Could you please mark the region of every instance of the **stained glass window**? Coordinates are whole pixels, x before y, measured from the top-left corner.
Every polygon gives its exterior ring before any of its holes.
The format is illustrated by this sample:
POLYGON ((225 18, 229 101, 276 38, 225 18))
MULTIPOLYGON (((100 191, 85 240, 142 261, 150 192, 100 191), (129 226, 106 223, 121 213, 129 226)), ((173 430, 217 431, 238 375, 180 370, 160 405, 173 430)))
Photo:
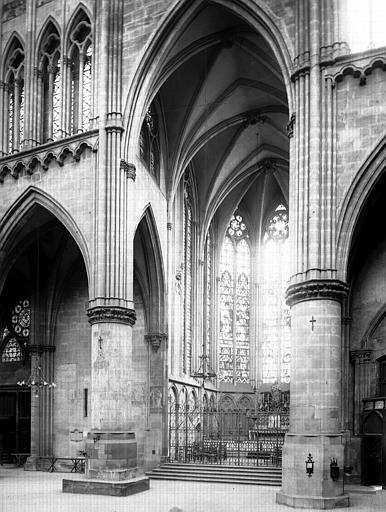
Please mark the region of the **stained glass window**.
POLYGON ((90 126, 90 120, 92 116, 92 60, 93 56, 92 37, 91 23, 85 14, 81 12, 76 19, 75 26, 70 33, 70 42, 69 51, 70 59, 69 64, 70 68, 71 102, 70 110, 71 114, 70 125, 70 129, 71 133, 79 133, 77 132, 88 130, 90 126))
POLYGON ((29 337, 30 331, 30 307, 29 300, 25 299, 26 300, 19 301, 12 311, 11 318, 11 325, 12 329, 16 335, 20 337, 25 338, 29 337))
POLYGON ((150 172, 155 176, 157 176, 160 162, 159 145, 159 136, 158 119, 156 111, 152 104, 147 110, 141 130, 139 143, 140 155, 146 164, 150 172))
POLYGON ((3 350, 2 357, 2 362, 15 362, 22 361, 22 352, 21 348, 19 344, 16 340, 15 338, 11 338, 6 344, 3 350))
POLYGON ((24 53, 19 41, 15 38, 10 47, 9 54, 6 60, 5 73, 5 109, 8 113, 8 123, 7 127, 8 141, 7 146, 8 153, 21 149, 24 136, 24 53))
POLYGON ((8 319, 7 324, 3 331, 2 339, 3 347, 1 358, 2 362, 15 362, 23 360, 23 353, 20 343, 25 344, 28 340, 30 333, 30 319, 31 313, 29 300, 25 299, 20 301, 14 306, 8 319))
POLYGON ((249 328, 250 320, 250 282, 251 270, 249 238, 246 225, 241 215, 238 213, 233 215, 228 226, 226 235, 222 248, 220 260, 219 305, 220 315, 219 354, 219 381, 249 383, 250 346, 249 328))
POLYGON ((192 215, 192 199, 191 186, 189 176, 186 176, 184 186, 184 216, 183 223, 184 229, 183 233, 184 251, 184 332, 183 355, 183 372, 190 374, 191 370, 192 344, 192 259, 193 255, 192 236, 192 224, 193 220, 192 215))
POLYGON ((211 344, 212 332, 212 327, 211 323, 212 319, 212 239, 210 231, 209 231, 206 238, 205 253, 206 273, 205 277, 206 281, 205 292, 206 296, 205 313, 205 324, 206 328, 205 333, 206 348, 207 361, 211 367, 211 352, 212 348, 211 344))
POLYGON ((289 309, 285 302, 285 292, 289 275, 288 217, 288 212, 284 205, 280 204, 272 213, 267 220, 263 243, 263 268, 262 299, 262 367, 264 383, 275 383, 278 379, 287 384, 290 380, 290 359, 291 355, 290 344, 290 316, 289 309))

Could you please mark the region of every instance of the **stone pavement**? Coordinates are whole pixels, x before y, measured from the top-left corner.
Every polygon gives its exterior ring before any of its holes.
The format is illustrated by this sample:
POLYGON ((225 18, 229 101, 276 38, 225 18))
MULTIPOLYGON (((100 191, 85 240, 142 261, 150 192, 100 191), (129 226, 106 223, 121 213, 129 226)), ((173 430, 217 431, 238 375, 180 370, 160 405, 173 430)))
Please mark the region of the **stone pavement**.
MULTIPOLYGON (((150 490, 133 496, 117 497, 65 494, 61 492, 63 478, 83 478, 83 475, 71 475, 65 473, 26 472, 21 468, 15 468, 11 466, 2 466, 0 470, 0 512, 164 512, 288 512, 295 510, 275 503, 275 494, 278 489, 266 486, 234 485, 192 482, 164 481, 151 481, 150 490)), ((366 512, 386 511, 386 491, 380 491, 375 494, 350 493, 351 509, 334 509, 366 512)), ((296 509, 305 511, 309 509, 296 509)))

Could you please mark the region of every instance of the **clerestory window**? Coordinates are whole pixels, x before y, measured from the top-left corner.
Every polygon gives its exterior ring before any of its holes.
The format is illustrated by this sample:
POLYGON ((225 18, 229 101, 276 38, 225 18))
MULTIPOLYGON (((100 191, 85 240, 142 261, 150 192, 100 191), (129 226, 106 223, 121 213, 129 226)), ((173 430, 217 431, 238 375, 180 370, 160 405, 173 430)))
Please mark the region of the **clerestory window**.
POLYGON ((11 46, 6 59, 4 93, 5 101, 6 123, 5 132, 7 139, 4 144, 8 154, 21 149, 24 137, 24 51, 19 41, 15 39, 11 46))

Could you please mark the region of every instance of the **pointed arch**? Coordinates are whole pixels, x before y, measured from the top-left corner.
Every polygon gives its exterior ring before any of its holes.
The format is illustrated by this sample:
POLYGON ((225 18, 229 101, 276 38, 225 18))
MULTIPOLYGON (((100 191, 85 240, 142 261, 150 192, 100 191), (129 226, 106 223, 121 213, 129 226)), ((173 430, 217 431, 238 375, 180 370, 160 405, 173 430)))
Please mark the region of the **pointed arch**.
POLYGON ((68 62, 65 71, 66 74, 65 79, 67 87, 70 92, 70 100, 67 131, 71 134, 75 134, 89 129, 93 110, 92 101, 93 96, 92 92, 93 86, 92 82, 93 72, 93 34, 91 18, 87 8, 81 3, 75 10, 67 26, 65 37, 65 45, 68 62))
POLYGON ((39 53, 42 45, 47 35, 54 31, 58 34, 59 38, 61 36, 61 32, 59 24, 55 18, 51 15, 49 15, 42 26, 39 32, 38 36, 36 40, 37 42, 35 50, 36 54, 35 57, 37 62, 39 62, 39 53))
POLYGON ((76 26, 79 22, 86 18, 91 24, 92 18, 92 14, 87 6, 81 1, 76 7, 69 19, 65 31, 64 36, 66 43, 68 43, 69 37, 71 32, 76 26))
MULTIPOLYGON (((133 161, 145 111, 150 104, 156 93, 155 87, 163 85, 157 82, 160 73, 166 62, 169 51, 175 43, 178 36, 192 20, 204 4, 203 0, 175 0, 160 22, 158 27, 154 32, 155 36, 149 40, 131 85, 124 110, 124 118, 128 119, 128 126, 125 134, 124 153, 128 161, 133 161), (163 55, 162 59, 155 59, 155 55, 163 55)), ((214 4, 224 7, 240 17, 265 38, 270 46, 279 64, 287 92, 289 110, 293 111, 294 101, 290 75, 292 64, 290 49, 291 43, 284 27, 278 27, 277 20, 267 6, 258 4, 253 0, 246 0, 235 2, 231 0, 212 0, 214 4)))
POLYGON ((337 250, 336 257, 339 264, 338 273, 338 279, 345 281, 347 278, 348 264, 350 252, 358 223, 366 205, 371 198, 371 194, 376 188, 381 178, 385 175, 386 167, 386 136, 383 136, 378 142, 360 167, 350 187, 343 200, 338 219, 337 226, 337 250))
POLYGON ((90 277, 90 257, 87 244, 80 230, 75 221, 69 213, 51 196, 45 192, 33 186, 31 186, 10 206, 0 223, 0 267, 2 270, 0 281, 0 293, 9 271, 18 255, 22 251, 21 241, 21 229, 28 221, 33 214, 34 207, 39 206, 46 210, 61 222, 73 238, 79 249, 84 261, 89 287, 91 282, 90 277))
POLYGON ((2 77, 4 77, 4 73, 7 63, 7 58, 19 45, 24 51, 25 45, 24 39, 15 29, 9 37, 2 53, 2 61, 3 65, 1 69, 2 77))
POLYGON ((25 62, 24 48, 19 37, 14 33, 7 45, 6 53, 4 55, 3 65, 0 72, 4 79, 3 94, 3 103, 1 106, 3 113, 3 118, 1 134, 1 147, 3 154, 11 154, 18 151, 22 148, 24 137, 24 105, 25 101, 24 78, 24 60, 25 62))
POLYGON ((143 260, 136 262, 137 271, 141 272, 142 287, 146 290, 142 290, 145 296, 147 304, 147 308, 148 327, 149 333, 164 333, 166 329, 165 322, 166 313, 165 306, 165 276, 162 252, 159 236, 154 215, 151 204, 148 204, 141 216, 136 228, 134 239, 134 259, 136 256, 144 255, 136 258, 143 260))

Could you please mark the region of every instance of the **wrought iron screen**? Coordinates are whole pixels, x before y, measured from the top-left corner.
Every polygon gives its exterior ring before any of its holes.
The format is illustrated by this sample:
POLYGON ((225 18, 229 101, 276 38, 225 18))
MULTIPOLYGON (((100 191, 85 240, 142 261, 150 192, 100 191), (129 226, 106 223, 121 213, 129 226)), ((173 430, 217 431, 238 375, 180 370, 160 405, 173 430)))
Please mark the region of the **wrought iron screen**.
POLYGON ((282 450, 285 434, 289 428, 289 402, 272 403, 272 401, 260 402, 253 411, 240 407, 225 408, 217 407, 213 409, 204 404, 201 408, 197 403, 189 402, 176 403, 175 396, 171 396, 169 402, 169 455, 170 461, 192 463, 257 466, 281 466, 282 450))

